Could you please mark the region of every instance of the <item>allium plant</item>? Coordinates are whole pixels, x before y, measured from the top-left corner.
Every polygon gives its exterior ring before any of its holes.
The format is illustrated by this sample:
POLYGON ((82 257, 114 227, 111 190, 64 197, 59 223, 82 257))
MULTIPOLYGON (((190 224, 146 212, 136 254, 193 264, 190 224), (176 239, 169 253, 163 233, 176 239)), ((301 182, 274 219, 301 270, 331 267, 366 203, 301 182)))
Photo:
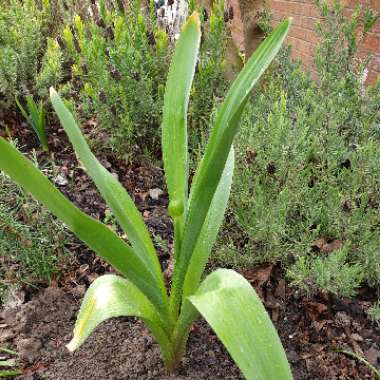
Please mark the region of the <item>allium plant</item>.
POLYGON ((142 217, 129 195, 115 177, 102 166, 90 150, 73 117, 55 91, 51 89, 52 104, 79 158, 128 237, 129 245, 105 225, 83 213, 66 198, 19 152, 0 137, 0 168, 16 182, 28 190, 82 240, 116 269, 122 275, 105 275, 94 281, 85 295, 75 326, 73 340, 67 345, 70 351, 76 350, 99 324, 109 318, 121 316, 141 317, 159 344, 166 367, 171 371, 178 365, 184 353, 192 324, 200 314, 207 320, 247 379, 291 379, 292 375, 282 345, 275 329, 259 298, 249 283, 240 275, 232 270, 218 269, 203 279, 202 275, 223 218, 230 192, 234 163, 233 139, 237 132, 240 118, 252 88, 279 50, 290 26, 290 20, 284 21, 266 39, 249 60, 231 87, 217 114, 205 153, 198 167, 189 193, 188 183, 187 110, 200 41, 200 24, 198 14, 194 13, 185 24, 177 44, 167 80, 163 114, 162 139, 164 166, 169 196, 169 213, 174 223, 174 271, 169 293, 167 289, 156 252, 142 217))

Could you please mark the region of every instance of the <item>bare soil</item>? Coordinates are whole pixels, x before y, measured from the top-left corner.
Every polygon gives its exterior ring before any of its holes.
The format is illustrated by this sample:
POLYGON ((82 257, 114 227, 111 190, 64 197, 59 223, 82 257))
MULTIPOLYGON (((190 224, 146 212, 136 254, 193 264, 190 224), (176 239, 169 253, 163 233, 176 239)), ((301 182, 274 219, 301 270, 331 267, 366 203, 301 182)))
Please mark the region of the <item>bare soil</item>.
MULTIPOLYGON (((194 327, 190 337, 187 354, 176 373, 168 374, 163 366, 158 346, 142 323, 134 318, 119 318, 103 323, 74 355, 67 351, 65 344, 70 340, 75 319, 85 287, 80 285, 72 288, 49 287, 34 295, 30 301, 16 308, 5 310, 0 314, 0 346, 12 347, 18 351, 24 374, 21 378, 27 380, 49 379, 54 380, 72 380, 173 379, 242 379, 239 371, 211 329, 201 319, 194 327)), ((333 379, 376 379, 367 367, 336 351, 337 347, 355 351, 365 357, 375 365, 380 363, 380 327, 374 325, 365 317, 364 310, 369 302, 362 300, 349 301, 320 296, 311 299, 286 286, 280 269, 271 265, 259 267, 245 274, 262 298, 278 330, 292 368, 296 380, 333 379)))
POLYGON ((240 379, 239 371, 231 362, 224 349, 210 330, 203 322, 196 325, 190 339, 187 355, 176 373, 169 375, 162 364, 159 348, 142 323, 132 318, 123 318, 107 321, 98 328, 81 348, 73 354, 69 353, 65 346, 70 339, 76 314, 81 300, 75 296, 75 290, 70 294, 58 288, 49 288, 42 291, 29 302, 16 309, 8 310, 2 313, 3 322, 9 327, 3 330, 0 339, 1 345, 11 343, 16 348, 24 365, 24 374, 21 379, 30 380, 44 379, 55 380, 82 380, 169 379, 177 380, 198 379, 240 379))

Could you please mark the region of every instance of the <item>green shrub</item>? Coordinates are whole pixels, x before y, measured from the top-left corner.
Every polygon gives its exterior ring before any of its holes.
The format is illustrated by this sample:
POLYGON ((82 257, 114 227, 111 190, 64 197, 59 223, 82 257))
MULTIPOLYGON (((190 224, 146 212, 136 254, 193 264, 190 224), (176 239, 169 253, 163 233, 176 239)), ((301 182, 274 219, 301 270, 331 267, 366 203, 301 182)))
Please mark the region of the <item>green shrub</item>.
POLYGON ((371 88, 364 88, 362 82, 366 66, 355 58, 359 44, 355 42, 361 40, 360 27, 372 25, 376 18, 371 11, 359 8, 352 19, 343 18, 341 6, 337 3, 331 6, 320 4, 325 21, 317 27, 322 40, 317 51, 316 65, 320 79, 315 83, 298 63, 290 60, 290 49, 283 49, 276 63, 261 84, 260 94, 248 107, 236 148, 238 161, 231 203, 232 216, 227 227, 233 231, 232 240, 226 242, 217 255, 224 262, 230 260, 236 265, 249 265, 265 261, 280 261, 289 268, 288 274, 291 281, 310 290, 322 289, 343 295, 352 295, 364 278, 372 286, 380 286, 380 228, 378 216, 380 204, 380 176, 378 168, 380 153, 379 135, 380 117, 380 82, 371 88), (348 247, 343 251, 332 251, 334 245, 348 247), (318 239, 324 241, 324 247, 318 246, 318 239))
POLYGON ((380 323, 380 301, 378 301, 372 305, 367 311, 368 316, 375 322, 376 322, 380 323))
POLYGON ((168 42, 166 33, 155 28, 147 17, 142 14, 138 1, 134 1, 126 13, 116 8, 101 8, 99 12, 96 7, 92 18, 86 21, 76 15, 74 19, 74 27, 67 26, 63 33, 65 59, 69 64, 72 78, 62 91, 70 94, 75 99, 74 104, 78 106, 78 116, 83 120, 95 119, 97 125, 92 134, 96 150, 105 149, 131 156, 144 146, 154 151, 159 142, 160 115, 163 99, 163 92, 168 66, 168 42))
POLYGON ((28 94, 40 97, 47 97, 46 89, 52 85, 57 85, 61 79, 61 56, 56 44, 52 39, 56 37, 58 31, 62 28, 65 17, 69 17, 71 9, 63 9, 64 0, 49 2, 49 0, 27 0, 23 1, 15 0, 5 0, 0 3, 0 105, 5 108, 11 108, 15 106, 14 100, 16 95, 21 99, 28 94))
POLYGON ((349 297, 354 296, 363 279, 363 271, 362 267, 359 263, 353 264, 348 264, 348 253, 347 249, 342 249, 322 258, 320 255, 312 256, 303 256, 298 259, 295 265, 290 268, 287 275, 292 279, 291 285, 295 285, 305 289, 307 291, 313 291, 317 288, 338 295, 349 297))
POLYGON ((48 212, 17 186, 4 174, 0 172, 0 249, 2 260, 0 278, 1 287, 18 282, 34 285, 44 283, 49 283, 58 272, 59 267, 63 265, 67 259, 65 244, 67 235, 61 223, 57 222, 48 212))
MULTIPOLYGON (((166 32, 157 28, 153 1, 149 12, 142 8, 138 0, 132 1, 129 7, 124 8, 120 1, 85 1, 60 0, 56 1, 42 0, 7 0, 0 5, 0 104, 7 109, 15 107, 15 95, 23 103, 27 95, 45 102, 48 88, 52 86, 59 88, 62 94, 69 95, 72 100, 71 108, 75 109, 78 119, 92 127, 85 129, 96 152, 113 152, 128 159, 135 157, 136 153, 160 157, 160 131, 164 84, 169 67, 171 48, 166 32)), ((214 5, 209 19, 203 21, 204 34, 192 92, 194 96, 189 111, 191 146, 197 147, 207 131, 211 115, 224 96, 227 81, 223 80, 223 65, 226 37, 223 10, 223 1, 219 0, 214 5)))
MULTIPOLYGON (((98 10, 93 8, 93 15, 91 19, 83 20, 79 17, 75 17, 73 25, 68 25, 63 32, 65 66, 70 67, 64 76, 71 77, 70 81, 61 88, 61 93, 70 95, 73 100, 73 106, 77 106, 77 116, 83 123, 93 117, 96 125, 88 133, 94 149, 98 152, 102 150, 115 153, 128 159, 142 153, 157 156, 160 150, 160 137, 161 113, 163 102, 163 91, 171 54, 171 44, 166 33, 156 26, 154 11, 146 12, 140 8, 138 1, 133 1, 127 11, 116 7, 102 7, 98 10)), ((219 1, 215 5, 209 21, 204 21, 203 26, 206 31, 201 46, 200 55, 192 91, 193 97, 189 110, 191 146, 196 146, 201 136, 206 130, 215 105, 221 101, 226 89, 222 70, 225 46, 225 28, 223 16, 223 2, 219 1)))

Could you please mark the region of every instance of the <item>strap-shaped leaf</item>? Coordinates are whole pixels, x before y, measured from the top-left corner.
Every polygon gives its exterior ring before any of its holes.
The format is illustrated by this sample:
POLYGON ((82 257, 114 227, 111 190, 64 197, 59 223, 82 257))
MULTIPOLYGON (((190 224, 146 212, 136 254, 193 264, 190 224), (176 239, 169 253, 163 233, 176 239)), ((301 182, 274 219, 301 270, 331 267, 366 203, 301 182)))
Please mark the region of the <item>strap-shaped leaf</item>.
POLYGON ((213 246, 216 240, 219 229, 224 219, 225 211, 227 207, 229 197, 231 188, 234 166, 234 149, 232 147, 223 173, 210 206, 210 208, 200 234, 188 267, 184 283, 183 292, 183 299, 193 294, 198 287, 202 274, 207 263, 213 246))
POLYGON ((21 104, 16 95, 15 99, 16 103, 25 119, 29 122, 32 127, 37 135, 40 142, 44 150, 48 151, 48 142, 45 129, 45 112, 42 101, 37 105, 30 94, 26 98, 28 113, 25 109, 21 104))
POLYGON ((67 346, 70 351, 73 351, 80 347, 97 326, 106 320, 111 318, 125 316, 134 316, 143 319, 154 335, 161 347, 166 360, 170 360, 173 356, 169 340, 162 326, 162 323, 156 310, 142 292, 129 281, 121 277, 113 275, 104 275, 95 280, 88 289, 83 300, 76 322, 74 330, 73 338, 67 346))
POLYGON ((159 262, 153 245, 142 217, 131 198, 120 183, 109 171, 104 168, 93 154, 72 115, 68 110, 55 90, 51 88, 50 93, 52 104, 79 158, 87 170, 89 175, 95 183, 99 191, 107 203, 131 242, 132 246, 146 266, 147 270, 151 271, 156 280, 156 282, 160 287, 163 297, 166 297, 166 293, 159 262))
POLYGON ((194 75, 200 40, 200 22, 198 14, 195 11, 188 19, 183 28, 179 39, 177 43, 168 75, 164 100, 162 131, 162 146, 164 166, 170 200, 169 207, 169 213, 174 218, 174 222, 180 221, 180 226, 184 219, 183 215, 187 207, 188 185, 188 152, 187 129, 187 112, 191 87, 194 75))
POLYGON ((265 309, 255 291, 244 277, 231 270, 219 269, 212 273, 207 277, 193 296, 189 297, 190 302, 194 305, 211 326, 225 346, 234 360, 248 380, 291 380, 292 376, 283 347, 276 331, 265 309))
POLYGON ((186 271, 203 225, 222 174, 234 138, 238 130, 241 115, 251 90, 278 52, 288 32, 291 21, 290 19, 283 22, 268 36, 251 57, 232 85, 225 99, 218 112, 209 141, 207 145, 205 154, 197 170, 191 190, 191 198, 185 224, 181 246, 181 252, 176 262, 173 279, 174 297, 171 297, 171 309, 174 316, 178 311, 180 301, 178 295, 181 291, 186 271))
MULTIPOLYGON (((190 262, 186 275, 183 288, 181 311, 174 330, 172 340, 176 351, 182 352, 185 348, 185 346, 190 327, 198 315, 198 311, 194 307, 188 300, 188 296, 192 295, 198 287, 200 281, 219 230, 224 218, 224 214, 227 206, 231 188, 234 165, 234 149, 232 147, 221 179, 216 191, 207 216, 190 262)), ((172 297, 176 297, 176 289, 174 287, 172 297)))
POLYGON ((15 148, 10 145, 6 140, 0 137, 0 169, 31 194, 65 224, 75 234, 91 248, 138 287, 152 302, 160 310, 164 309, 162 296, 157 285, 157 280, 147 268, 145 264, 132 248, 125 243, 108 227, 84 213, 70 202, 38 169, 15 148))

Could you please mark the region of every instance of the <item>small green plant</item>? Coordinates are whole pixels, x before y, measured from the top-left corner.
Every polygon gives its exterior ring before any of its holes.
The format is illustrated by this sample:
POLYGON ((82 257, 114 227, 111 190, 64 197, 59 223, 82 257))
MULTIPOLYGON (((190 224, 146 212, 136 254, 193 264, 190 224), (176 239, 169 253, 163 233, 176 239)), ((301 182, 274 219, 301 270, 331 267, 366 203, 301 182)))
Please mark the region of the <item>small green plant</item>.
POLYGON ((169 371, 176 367, 184 354, 191 326, 200 313, 208 321, 244 374, 249 379, 291 379, 292 375, 278 335, 260 300, 248 281, 234 271, 223 269, 216 270, 202 281, 202 277, 211 249, 224 216, 231 187, 234 162, 233 140, 238 130, 240 118, 252 88, 279 50, 290 26, 290 20, 282 22, 254 53, 231 87, 217 114, 205 153, 199 165, 189 193, 188 180, 187 110, 200 40, 200 24, 198 14, 194 13, 185 24, 175 50, 166 85, 162 129, 162 143, 165 173, 169 192, 169 213, 173 219, 174 231, 175 262, 170 294, 168 295, 158 258, 141 215, 128 194, 114 176, 100 164, 90 150, 73 117, 55 91, 51 90, 52 104, 78 156, 99 189, 131 243, 127 244, 105 225, 83 213, 69 201, 19 152, 0 137, 0 169, 7 173, 14 181, 28 190, 60 219, 80 238, 124 276, 106 275, 96 280, 87 291, 78 316, 72 341, 67 345, 71 351, 77 349, 100 323, 109 318, 120 316, 136 316, 142 318, 160 345, 164 361, 169 371))
POLYGON ((46 119, 44 107, 42 100, 37 104, 31 95, 27 95, 25 99, 26 99, 26 109, 22 106, 17 97, 15 98, 17 105, 25 119, 26 119, 31 126, 35 132, 44 150, 47 151, 49 150, 47 137, 45 129, 46 119))
POLYGON ((301 257, 288 271, 288 277, 292 280, 291 285, 295 285, 306 290, 308 292, 312 292, 317 289, 321 289, 325 291, 339 296, 350 297, 354 296, 364 277, 362 268, 360 264, 349 264, 347 261, 347 249, 343 249, 331 253, 325 257, 318 256, 314 257, 301 257))
POLYGON ((369 316, 372 321, 380 323, 380 301, 378 301, 372 305, 367 311, 368 316, 369 316))
MULTIPOLYGON (((68 256, 65 246, 67 242, 67 233, 64 228, 49 212, 11 181, 9 177, 0 172, 0 249, 2 260, 0 275, 0 286, 6 293, 6 289, 20 283, 35 286, 49 283, 58 273, 58 268, 67 263, 68 256)), ((0 302, 3 297, 0 293, 0 302)))
POLYGON ((367 360, 360 355, 354 352, 341 349, 336 350, 336 351, 345 355, 356 360, 361 363, 367 366, 373 373, 376 377, 377 380, 380 380, 380 371, 367 360))
MULTIPOLYGON (((22 371, 19 369, 14 369, 16 363, 15 359, 5 359, 7 360, 0 359, 0 378, 14 378, 19 376, 22 375, 22 371), (8 368, 4 370, 2 368, 8 368)), ((11 357, 17 356, 17 352, 14 351, 7 348, 0 347, 0 353, 4 353, 5 354, 13 356, 11 357)))

